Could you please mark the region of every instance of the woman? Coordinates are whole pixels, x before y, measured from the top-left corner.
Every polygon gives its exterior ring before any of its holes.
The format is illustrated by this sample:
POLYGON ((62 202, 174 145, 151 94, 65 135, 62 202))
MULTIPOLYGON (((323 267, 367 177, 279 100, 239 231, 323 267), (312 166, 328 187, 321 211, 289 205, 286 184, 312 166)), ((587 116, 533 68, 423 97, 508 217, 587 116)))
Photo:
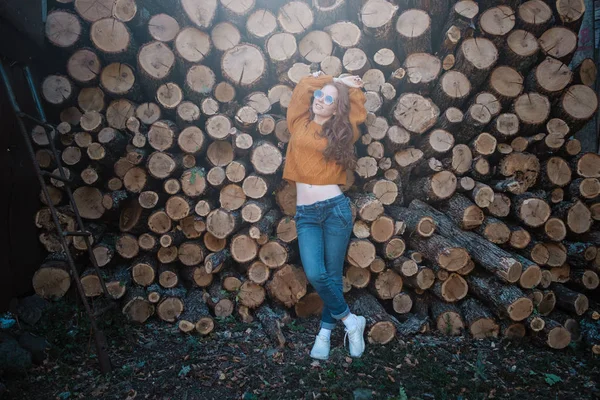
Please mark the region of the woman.
POLYGON ((295 87, 287 113, 288 128, 291 135, 287 150, 283 178, 296 185, 297 203, 295 216, 301 259, 307 278, 324 302, 320 329, 310 354, 313 358, 325 360, 329 356, 331 332, 337 320, 343 320, 349 342, 350 356, 361 357, 365 347, 363 335, 366 323, 365 318, 351 313, 344 299, 342 281, 343 266, 353 224, 349 199, 342 193, 338 185, 346 183, 346 170, 355 168, 354 144, 359 136, 358 125, 366 120, 365 97, 361 90, 363 83, 359 76, 342 75, 337 79, 319 72, 304 78, 295 87))

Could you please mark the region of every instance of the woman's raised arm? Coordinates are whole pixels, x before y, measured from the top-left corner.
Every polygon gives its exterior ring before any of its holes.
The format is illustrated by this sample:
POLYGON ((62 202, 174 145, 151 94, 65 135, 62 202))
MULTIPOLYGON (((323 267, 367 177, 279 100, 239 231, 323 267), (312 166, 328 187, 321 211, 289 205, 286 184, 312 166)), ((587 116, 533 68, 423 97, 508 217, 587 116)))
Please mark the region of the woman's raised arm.
POLYGON ((289 133, 293 135, 296 130, 300 129, 308 124, 310 120, 309 110, 310 110, 312 96, 314 91, 320 89, 327 84, 332 82, 333 78, 328 75, 322 75, 315 77, 311 75, 303 78, 300 80, 294 89, 290 103, 287 112, 287 121, 289 133))
POLYGON ((360 130, 359 132, 358 126, 363 123, 366 119, 367 113, 365 106, 366 97, 361 89, 357 88, 349 88, 350 107, 349 118, 353 131, 353 142, 357 141, 360 135, 360 130))
POLYGON ((366 120, 367 112, 365 106, 366 97, 361 89, 364 84, 361 78, 356 75, 343 74, 338 78, 334 79, 334 81, 340 82, 349 87, 349 99, 350 103, 349 118, 353 131, 353 142, 357 141, 360 135, 360 132, 358 126, 366 120))

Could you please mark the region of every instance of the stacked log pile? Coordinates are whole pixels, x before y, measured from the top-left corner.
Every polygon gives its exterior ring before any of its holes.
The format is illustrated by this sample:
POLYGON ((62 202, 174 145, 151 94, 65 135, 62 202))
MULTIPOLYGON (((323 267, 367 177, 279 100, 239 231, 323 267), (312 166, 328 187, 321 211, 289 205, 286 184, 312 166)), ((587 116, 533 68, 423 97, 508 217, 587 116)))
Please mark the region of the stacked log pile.
MULTIPOLYGON (((477 338, 501 335, 518 338, 529 333, 539 342, 557 349, 581 339, 598 351, 598 309, 588 296, 599 286, 600 242, 596 221, 600 218, 600 157, 573 137, 598 111, 593 60, 570 65, 584 11, 584 1, 514 1, 314 0, 310 1, 180 0, 173 2, 122 0, 63 0, 48 15, 46 37, 65 57, 65 70, 44 78, 41 91, 48 106, 60 111, 60 123, 53 134, 71 178, 77 204, 92 233, 94 250, 110 291, 131 321, 143 322, 153 315, 178 325, 183 332, 209 333, 215 326, 213 318, 235 315, 244 321, 259 320, 278 345, 286 341, 279 327, 291 316, 319 315, 323 303, 307 282, 298 256, 295 223, 295 188, 281 178, 289 134, 285 117, 295 83, 317 68, 332 76, 344 72, 361 75, 365 83, 368 117, 357 145, 358 163, 343 189, 352 200, 355 219, 344 275, 344 290, 353 309, 368 316, 368 341, 378 343, 433 329, 451 335, 466 332, 477 338)), ((71 283, 46 207, 36 215, 41 241, 51 255, 33 278, 36 291, 44 297, 62 297, 71 283)), ((50 172, 56 168, 42 127, 32 128, 39 163, 50 172)), ((62 224, 73 225, 73 213, 64 205, 63 182, 52 181, 50 201, 59 207, 62 224)), ((81 278, 88 297, 101 295, 98 276, 86 269, 81 278)), ((72 248, 83 255, 85 244, 69 238, 72 248)))

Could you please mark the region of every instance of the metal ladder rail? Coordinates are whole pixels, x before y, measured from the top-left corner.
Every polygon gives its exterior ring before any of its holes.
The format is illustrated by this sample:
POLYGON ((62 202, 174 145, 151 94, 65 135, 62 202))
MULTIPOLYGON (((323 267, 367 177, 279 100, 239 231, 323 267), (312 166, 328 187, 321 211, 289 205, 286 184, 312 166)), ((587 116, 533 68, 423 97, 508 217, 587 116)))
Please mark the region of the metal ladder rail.
MULTIPOLYGON (((90 260, 99 279, 104 294, 108 299, 112 299, 110 295, 103 279, 95 256, 89 238, 91 234, 85 230, 85 226, 82 220, 73 196, 70 184, 70 179, 66 177, 57 149, 49 131, 45 130, 53 155, 56 161, 60 176, 61 177, 57 177, 40 169, 43 175, 47 175, 59 180, 65 182, 65 190, 68 195, 70 204, 74 212, 78 226, 79 232, 63 232, 63 236, 83 236, 88 252, 90 260)), ((25 76, 38 113, 42 121, 38 121, 27 114, 20 113, 25 117, 56 132, 56 128, 47 122, 45 114, 43 109, 36 89, 33 80, 29 67, 25 66, 24 69, 25 76)), ((34 153, 34 164, 38 164, 34 153)), ((39 164, 36 166, 39 168, 39 164)))
MULTIPOLYGON (((18 125, 26 145, 41 187, 52 215, 53 221, 59 234, 59 239, 66 256, 72 274, 77 286, 78 292, 90 321, 94 334, 101 373, 109 373, 112 368, 107 349, 106 335, 98 328, 96 321, 96 315, 92 310, 89 304, 80 280, 80 276, 76 267, 68 245, 65 238, 69 236, 83 236, 91 261, 98 276, 104 293, 107 299, 112 299, 101 275, 89 238, 91 234, 86 231, 77 207, 69 184, 71 180, 66 177, 50 132, 56 132, 55 128, 47 122, 41 103, 34 85, 31 73, 27 65, 23 68, 26 79, 39 116, 39 120, 23 112, 18 104, 7 73, 4 67, 4 63, 0 60, 0 72, 9 100, 17 118, 18 125), (68 195, 70 204, 76 217, 79 231, 71 232, 62 230, 56 209, 51 199, 43 176, 49 176, 65 183, 65 189, 68 195), (46 134, 54 157, 58 167, 59 176, 42 170, 37 161, 31 140, 22 118, 26 118, 45 127, 46 134)), ((103 312, 115 305, 111 302, 111 306, 101 311, 103 312)))

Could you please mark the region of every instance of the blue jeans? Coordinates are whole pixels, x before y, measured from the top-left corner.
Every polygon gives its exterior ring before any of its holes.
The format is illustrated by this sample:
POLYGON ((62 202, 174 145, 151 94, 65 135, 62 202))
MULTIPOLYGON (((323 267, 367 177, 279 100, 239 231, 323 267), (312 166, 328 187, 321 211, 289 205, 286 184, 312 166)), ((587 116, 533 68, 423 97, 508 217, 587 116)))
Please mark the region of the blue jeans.
POLYGON ((350 313, 349 308, 344 299, 342 278, 344 262, 353 225, 350 205, 350 201, 345 195, 341 194, 335 197, 308 205, 297 206, 295 218, 301 259, 307 279, 315 289, 323 301, 324 305, 321 320, 321 328, 333 329, 337 320, 342 319, 350 313))

